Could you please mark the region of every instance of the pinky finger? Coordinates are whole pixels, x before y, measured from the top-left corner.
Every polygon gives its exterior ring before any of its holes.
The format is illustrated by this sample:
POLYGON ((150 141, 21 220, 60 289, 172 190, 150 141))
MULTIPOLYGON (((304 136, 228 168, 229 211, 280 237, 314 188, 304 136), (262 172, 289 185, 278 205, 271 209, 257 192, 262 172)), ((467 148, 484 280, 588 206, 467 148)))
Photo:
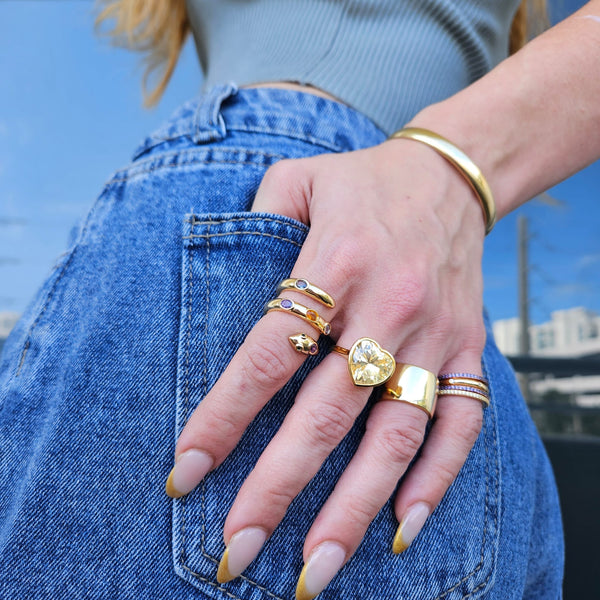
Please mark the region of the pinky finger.
POLYGON ((393 543, 393 552, 398 554, 406 550, 419 533, 427 519, 439 503, 458 474, 481 430, 483 414, 482 405, 474 399, 457 397, 441 397, 438 401, 436 412, 436 420, 423 447, 421 455, 407 474, 398 492, 395 502, 395 512, 399 524, 393 543))

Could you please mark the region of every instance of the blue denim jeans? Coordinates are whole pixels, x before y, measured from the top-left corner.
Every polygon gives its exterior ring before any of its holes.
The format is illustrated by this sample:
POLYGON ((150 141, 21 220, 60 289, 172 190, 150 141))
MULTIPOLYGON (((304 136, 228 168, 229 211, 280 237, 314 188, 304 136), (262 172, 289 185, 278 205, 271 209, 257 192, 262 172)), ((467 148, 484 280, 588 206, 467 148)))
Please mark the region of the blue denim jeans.
MULTIPOLYGON (((264 172, 278 160, 359 149, 381 143, 385 137, 367 118, 345 105, 300 92, 274 89, 239 89, 228 83, 183 106, 168 124, 141 143, 131 164, 111 179, 6 343, 0 366, 0 599, 146 599, 291 600, 301 567, 303 537, 361 439, 367 408, 344 440, 297 499, 256 560, 241 577, 222 586, 215 581, 218 562, 224 550, 222 525, 239 487, 285 415, 304 376, 320 359, 313 356, 256 418, 231 456, 188 497, 173 501, 163 493, 178 434, 274 294, 277 282, 289 274, 307 233, 307 226, 283 216, 248 212, 264 172)), ((533 599, 557 599, 561 594, 563 543, 557 494, 547 457, 517 387, 513 372, 494 344, 488 322, 488 338, 483 359, 493 397, 481 433, 456 481, 411 547, 399 556, 390 551, 397 523, 390 502, 379 513, 358 550, 321 596, 322 600, 533 599)))

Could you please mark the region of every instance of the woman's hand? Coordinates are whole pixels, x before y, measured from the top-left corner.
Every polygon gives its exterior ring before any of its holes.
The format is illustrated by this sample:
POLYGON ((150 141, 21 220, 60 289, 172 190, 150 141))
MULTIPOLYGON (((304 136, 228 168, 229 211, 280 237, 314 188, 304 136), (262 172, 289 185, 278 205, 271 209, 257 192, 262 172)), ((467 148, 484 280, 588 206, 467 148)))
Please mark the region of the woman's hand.
MULTIPOLYGON (((400 361, 433 371, 481 373, 481 356, 485 340, 482 312, 481 256, 485 232, 480 205, 463 178, 430 148, 409 140, 391 140, 376 147, 348 153, 282 161, 268 170, 256 195, 253 210, 287 215, 311 226, 291 276, 308 280, 334 296, 336 308, 326 308, 307 297, 288 291, 281 293, 313 309, 330 322, 335 343, 348 349, 360 337, 371 337, 400 361)), ((293 498, 303 489, 350 429, 373 389, 354 386, 344 358, 332 352, 307 377, 281 427, 242 486, 225 522, 224 538, 228 547, 220 566, 218 580, 227 582, 245 569, 280 522, 293 498)), ((389 498, 423 442, 428 415, 413 405, 383 400, 372 408, 361 444, 311 528, 304 544, 305 565, 296 594, 302 600, 318 595, 358 547, 370 522, 389 498)), ((287 337, 300 332, 315 336, 311 326, 292 315, 270 311, 255 325, 216 384, 190 418, 177 443, 176 464, 166 487, 170 496, 185 495, 226 458, 258 412, 299 368, 305 356, 293 350, 287 337)), ((393 547, 398 553, 407 547, 440 501, 463 464, 482 426, 482 406, 477 400, 461 397, 440 397, 435 420, 421 454, 405 478, 394 503, 400 525, 393 547)))

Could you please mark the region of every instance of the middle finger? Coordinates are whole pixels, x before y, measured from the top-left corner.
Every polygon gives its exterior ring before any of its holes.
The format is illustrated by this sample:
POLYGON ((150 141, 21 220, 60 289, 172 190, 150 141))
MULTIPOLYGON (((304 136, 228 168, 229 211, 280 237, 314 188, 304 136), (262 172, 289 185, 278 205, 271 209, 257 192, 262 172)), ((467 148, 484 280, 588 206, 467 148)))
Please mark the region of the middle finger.
POLYGON ((306 379, 282 425, 261 456, 255 467, 240 489, 225 523, 224 536, 228 549, 224 557, 224 563, 230 562, 232 555, 237 567, 234 571, 222 563, 219 580, 226 581, 240 574, 241 562, 237 560, 237 555, 245 554, 244 569, 258 552, 260 547, 253 548, 253 556, 248 556, 246 544, 239 541, 249 538, 242 533, 250 529, 265 531, 262 541, 274 530, 285 514, 291 502, 309 482, 321 467, 324 461, 349 431, 368 400, 373 387, 358 387, 354 385, 348 371, 348 358, 330 354, 306 379))

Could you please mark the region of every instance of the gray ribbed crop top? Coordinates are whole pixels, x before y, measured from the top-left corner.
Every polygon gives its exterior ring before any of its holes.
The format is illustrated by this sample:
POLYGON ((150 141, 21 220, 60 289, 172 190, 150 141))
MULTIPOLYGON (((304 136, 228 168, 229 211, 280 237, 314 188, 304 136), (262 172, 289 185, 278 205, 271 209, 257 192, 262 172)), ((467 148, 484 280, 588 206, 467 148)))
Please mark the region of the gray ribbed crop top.
POLYGON ((446 98, 480 77, 507 55, 508 35, 512 18, 520 0, 187 0, 188 11, 204 76, 203 89, 230 80, 240 85, 272 81, 292 81, 319 87, 365 114, 388 134, 398 129, 424 106, 446 98))

